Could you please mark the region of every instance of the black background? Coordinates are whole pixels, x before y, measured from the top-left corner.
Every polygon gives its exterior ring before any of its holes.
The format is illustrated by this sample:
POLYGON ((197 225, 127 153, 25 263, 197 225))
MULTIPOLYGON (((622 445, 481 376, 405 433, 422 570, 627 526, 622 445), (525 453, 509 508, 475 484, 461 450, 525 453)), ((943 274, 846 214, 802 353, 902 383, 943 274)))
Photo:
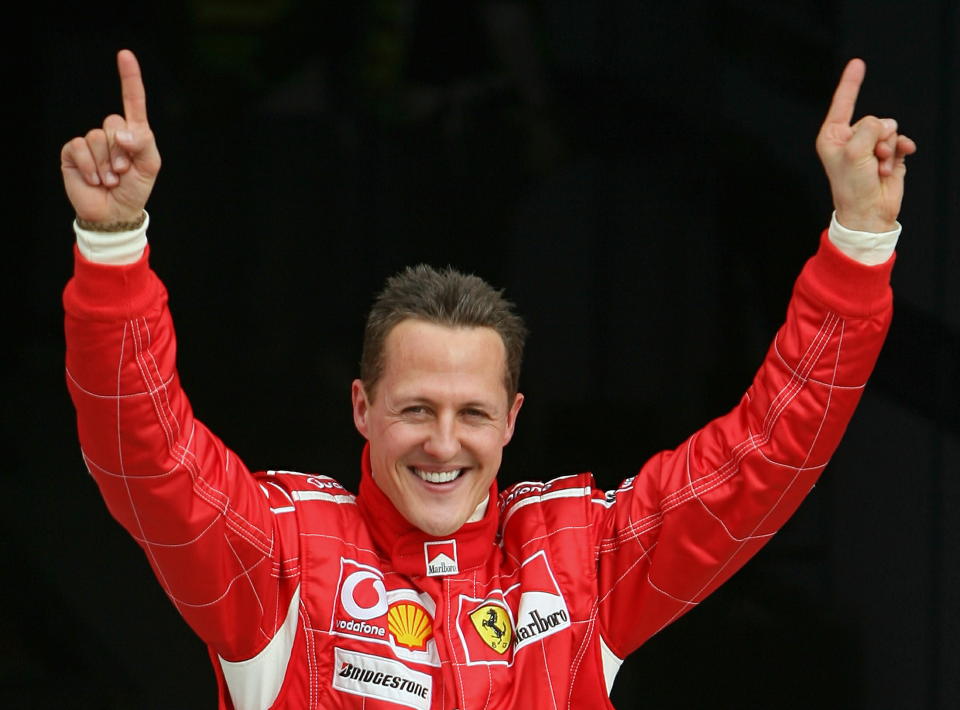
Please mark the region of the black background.
POLYGON ((9 55, 6 218, 7 383, 3 417, 12 453, 3 476, 4 597, 0 633, 0 707, 211 708, 216 696, 205 650, 166 601, 137 545, 110 519, 82 465, 63 377, 61 290, 71 271, 71 214, 57 170, 60 146, 121 108, 113 55, 123 46, 139 54, 164 165, 150 204, 153 265, 168 286, 180 341, 179 367, 197 414, 251 466, 327 472, 354 487, 361 441, 348 414, 364 313, 383 278, 409 263, 453 264, 503 286, 528 320, 531 334, 521 384, 527 400, 504 461, 501 483, 592 470, 607 488, 738 401, 782 316, 791 284, 830 216, 829 192, 812 145, 845 59, 862 55, 869 69, 857 112, 895 116, 921 149, 910 162, 895 285, 897 315, 873 380, 833 462, 801 511, 754 561, 698 609, 646 644, 624 664, 612 697, 619 708, 960 708, 960 484, 960 175, 960 10, 953 0, 922 2, 703 0, 681 3, 560 1, 551 3, 388 0, 338 2, 188 2, 29 6, 9 55))

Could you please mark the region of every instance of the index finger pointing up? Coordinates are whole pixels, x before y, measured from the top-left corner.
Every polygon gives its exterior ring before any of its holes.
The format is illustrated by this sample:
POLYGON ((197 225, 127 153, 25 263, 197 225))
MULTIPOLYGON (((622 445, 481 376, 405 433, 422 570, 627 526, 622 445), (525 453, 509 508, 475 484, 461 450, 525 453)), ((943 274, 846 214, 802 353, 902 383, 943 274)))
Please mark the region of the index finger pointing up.
POLYGON ((124 115, 128 124, 148 125, 146 106, 145 90, 143 84, 139 65, 135 56, 130 50, 123 49, 117 54, 117 66, 120 77, 124 111, 124 115))
POLYGON ((824 124, 839 123, 849 126, 853 117, 855 105, 865 74, 865 63, 860 59, 851 59, 845 67, 833 96, 832 101, 825 120, 824 124))

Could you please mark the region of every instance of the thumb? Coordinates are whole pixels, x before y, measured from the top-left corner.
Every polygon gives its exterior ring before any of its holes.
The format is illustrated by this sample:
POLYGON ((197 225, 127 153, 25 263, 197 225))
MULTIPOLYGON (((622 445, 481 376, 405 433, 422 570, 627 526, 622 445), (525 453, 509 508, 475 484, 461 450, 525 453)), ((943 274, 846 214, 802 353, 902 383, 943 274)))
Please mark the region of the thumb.
POLYGON ((114 135, 117 145, 127 153, 137 169, 148 175, 154 175, 159 171, 161 163, 159 152, 156 145, 154 134, 149 128, 133 127, 128 124, 125 128, 118 129, 114 135))

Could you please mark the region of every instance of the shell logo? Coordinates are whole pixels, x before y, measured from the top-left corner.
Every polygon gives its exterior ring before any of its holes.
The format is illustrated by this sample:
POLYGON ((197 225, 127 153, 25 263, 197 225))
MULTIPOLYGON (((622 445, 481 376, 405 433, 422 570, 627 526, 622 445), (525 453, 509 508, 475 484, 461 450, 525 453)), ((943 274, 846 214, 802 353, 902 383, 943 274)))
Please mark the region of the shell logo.
POLYGON ((409 602, 399 602, 390 606, 388 613, 388 628, 398 644, 413 650, 424 650, 428 639, 432 636, 432 619, 423 607, 417 604, 409 602))

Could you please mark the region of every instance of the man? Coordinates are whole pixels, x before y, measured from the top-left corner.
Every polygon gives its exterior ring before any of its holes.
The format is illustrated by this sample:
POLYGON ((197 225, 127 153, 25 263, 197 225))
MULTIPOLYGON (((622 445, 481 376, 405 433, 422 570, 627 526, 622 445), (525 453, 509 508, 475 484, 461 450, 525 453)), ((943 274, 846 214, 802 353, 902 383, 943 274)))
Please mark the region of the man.
POLYGON ((173 331, 163 286, 148 265, 146 204, 161 162, 147 119, 144 90, 135 56, 124 50, 117 55, 125 112, 63 147, 62 164, 66 191, 77 215, 76 273, 65 291, 68 384, 77 409, 83 456, 112 513, 142 546, 166 594, 209 648, 219 683, 221 708, 565 708, 604 705, 619 664, 646 639, 697 604, 745 562, 788 518, 828 461, 862 391, 890 322, 889 282, 907 156, 916 150, 891 119, 868 117, 850 125, 865 66, 851 60, 842 76, 816 145, 834 193, 835 217, 797 282, 785 322, 743 401, 672 451, 659 453, 615 491, 596 491, 589 474, 518 484, 498 495, 495 477, 524 399, 517 389, 524 326, 498 293, 478 278, 418 266, 390 279, 367 319, 361 377, 352 388, 354 423, 366 439, 358 497, 327 476, 271 471, 253 474, 193 416, 175 371, 173 331))

